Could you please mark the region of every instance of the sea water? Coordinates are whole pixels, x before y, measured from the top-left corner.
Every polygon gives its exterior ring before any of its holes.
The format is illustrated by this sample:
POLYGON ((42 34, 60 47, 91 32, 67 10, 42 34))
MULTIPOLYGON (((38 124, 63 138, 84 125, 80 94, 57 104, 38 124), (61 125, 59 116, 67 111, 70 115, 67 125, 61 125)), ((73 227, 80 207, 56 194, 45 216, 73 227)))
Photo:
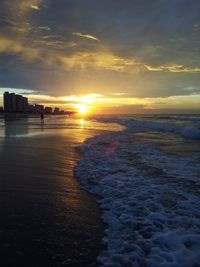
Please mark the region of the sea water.
POLYGON ((0 114, 0 138, 10 138, 31 137, 39 135, 43 135, 62 134, 70 129, 75 131, 80 129, 84 130, 109 131, 117 131, 122 129, 123 127, 118 124, 114 123, 105 124, 105 123, 87 119, 83 117, 74 116, 69 118, 67 115, 45 115, 44 121, 41 121, 40 116, 35 115, 17 114, 0 114))
MULTIPOLYGON (((155 115, 143 116, 107 116, 91 118, 69 118, 65 116, 47 116, 42 124, 39 117, 13 118, 9 116, 0 118, 0 136, 3 146, 25 138, 38 138, 56 135, 68 136, 72 133, 76 138, 74 145, 82 145, 77 148, 82 155, 76 170, 76 175, 82 187, 90 192, 99 196, 99 203, 105 228, 103 242, 103 248, 99 255, 98 260, 100 266, 169 267, 195 267, 200 266, 200 146, 200 115, 155 115), (78 138, 91 130, 90 138, 81 144, 85 138, 78 138)), ((52 149, 52 155, 56 156, 52 149)))
POLYGON ((200 145, 200 115, 194 115, 162 115, 154 115, 150 116, 122 116, 95 118, 96 121, 107 124, 116 123, 126 128, 121 131, 99 135, 89 139, 78 149, 85 157, 80 161, 76 172, 82 186, 90 192, 100 196, 100 205, 102 212, 102 218, 105 224, 105 230, 103 242, 104 248, 98 258, 100 266, 110 266, 117 267, 121 266, 170 267, 195 267, 200 266, 200 145))

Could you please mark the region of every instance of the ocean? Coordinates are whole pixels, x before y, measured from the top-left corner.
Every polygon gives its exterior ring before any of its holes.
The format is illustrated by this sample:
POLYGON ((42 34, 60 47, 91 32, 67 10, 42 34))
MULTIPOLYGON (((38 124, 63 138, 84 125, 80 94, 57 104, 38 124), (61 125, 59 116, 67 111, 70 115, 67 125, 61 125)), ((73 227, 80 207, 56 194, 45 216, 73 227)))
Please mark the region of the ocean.
POLYGON ((195 115, 167 115, 138 116, 120 116, 113 118, 100 118, 96 120, 106 123, 118 123, 124 127, 122 131, 111 133, 107 133, 90 138, 78 149, 83 156, 76 171, 82 186, 90 192, 100 196, 99 204, 102 211, 102 218, 105 225, 105 229, 103 241, 105 248, 100 254, 98 258, 100 266, 109 266, 118 267, 122 266, 147 267, 189 267, 200 266, 200 158, 200 115, 195 115))
MULTIPOLYGON (((73 167, 77 180, 83 189, 97 196, 97 201, 101 211, 101 217, 104 224, 104 230, 101 248, 97 259, 99 266, 109 266, 118 267, 122 266, 149 267, 195 267, 200 266, 200 213, 199 209, 200 203, 200 115, 117 115, 88 118, 68 118, 64 116, 50 116, 45 118, 45 123, 41 124, 39 118, 27 118, 15 120, 8 118, 0 120, 0 152, 10 143, 26 140, 51 137, 51 142, 54 142, 54 135, 68 138, 73 135, 73 153, 78 153, 81 157, 75 157, 73 167)), ((56 160, 57 146, 53 147, 51 152, 56 160)))

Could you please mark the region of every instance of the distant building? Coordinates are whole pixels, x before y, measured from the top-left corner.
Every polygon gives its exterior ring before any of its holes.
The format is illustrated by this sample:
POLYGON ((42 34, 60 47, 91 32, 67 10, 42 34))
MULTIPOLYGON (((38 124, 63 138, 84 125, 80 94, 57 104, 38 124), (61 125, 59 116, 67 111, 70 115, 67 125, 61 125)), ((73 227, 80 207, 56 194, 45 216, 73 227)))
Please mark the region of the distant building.
POLYGON ((5 112, 8 112, 10 104, 9 106, 9 102, 10 102, 8 98, 9 98, 9 93, 8 92, 4 92, 3 99, 3 103, 5 112))
POLYGON ((28 98, 27 97, 23 97, 23 111, 26 112, 28 111, 28 98))
POLYGON ((52 107, 45 107, 44 112, 44 113, 48 114, 52 114, 52 107))
POLYGON ((35 104, 35 112, 39 113, 43 113, 44 111, 44 106, 42 105, 35 104))
POLYGON ((16 103, 16 112, 23 112, 23 96, 19 95, 15 95, 16 103))
POLYGON ((28 104, 27 107, 27 112, 30 113, 34 113, 35 111, 35 106, 33 105, 28 104))
POLYGON ((4 111, 7 112, 27 112, 28 100, 28 98, 24 97, 21 95, 15 95, 15 93, 4 92, 4 111))
POLYGON ((4 95, 4 108, 5 112, 16 112, 16 98, 14 93, 5 92, 4 95))
POLYGON ((71 115, 75 113, 72 111, 66 111, 62 110, 57 107, 54 108, 54 109, 51 107, 43 107, 45 106, 39 104, 31 105, 28 102, 28 98, 14 93, 4 92, 4 96, 3 100, 4 108, 1 108, 0 106, 0 112, 11 113, 19 112, 20 113, 30 113, 37 114, 35 113, 56 114, 66 114, 70 116, 71 115))
POLYGON ((60 109, 56 107, 54 109, 54 113, 57 114, 61 113, 60 112, 60 109))
POLYGON ((11 93, 9 99, 10 97, 10 102, 11 106, 10 109, 11 107, 11 112, 16 112, 16 95, 13 93, 11 93))

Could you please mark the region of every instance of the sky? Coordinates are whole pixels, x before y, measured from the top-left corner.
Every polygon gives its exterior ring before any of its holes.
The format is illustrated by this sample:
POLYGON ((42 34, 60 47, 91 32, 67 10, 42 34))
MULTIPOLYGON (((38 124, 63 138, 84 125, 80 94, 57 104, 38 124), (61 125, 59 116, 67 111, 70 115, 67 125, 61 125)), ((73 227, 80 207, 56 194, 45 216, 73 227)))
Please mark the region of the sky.
POLYGON ((200 0, 194 0, 56 0, 0 0, 0 106, 2 102, 2 94, 5 90, 25 94, 29 97, 30 102, 42 103, 46 105, 54 105, 68 109, 85 104, 90 111, 102 113, 200 113, 200 0))

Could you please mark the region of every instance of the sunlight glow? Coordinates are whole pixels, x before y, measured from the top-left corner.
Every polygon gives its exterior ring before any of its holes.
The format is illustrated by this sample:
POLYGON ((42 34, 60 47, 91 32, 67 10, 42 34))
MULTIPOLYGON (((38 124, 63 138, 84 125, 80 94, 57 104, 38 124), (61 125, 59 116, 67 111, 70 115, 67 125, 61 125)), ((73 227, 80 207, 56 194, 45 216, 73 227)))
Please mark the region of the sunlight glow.
POLYGON ((78 110, 79 114, 83 115, 87 113, 88 113, 89 107, 84 104, 77 104, 76 107, 78 110))
MULTIPOLYGON (((13 92, 19 94, 26 94, 29 99, 29 103, 34 105, 35 103, 44 105, 45 106, 57 107, 63 110, 68 111, 74 111, 82 117, 86 115, 103 114, 111 114, 148 113, 169 112, 166 110, 176 110, 180 112, 185 112, 188 110, 193 113, 196 113, 199 108, 200 94, 180 96, 158 97, 147 98, 147 97, 140 98, 136 97, 130 97, 121 91, 105 95, 96 92, 84 95, 54 96, 42 94, 38 94, 34 91, 29 90, 25 89, 7 88, 0 87, 0 107, 3 106, 3 92, 8 91, 13 92)), ((189 86, 184 88, 189 92, 195 88, 189 86)))
POLYGON ((83 118, 81 118, 80 121, 80 128, 82 128, 83 130, 85 122, 83 118))

